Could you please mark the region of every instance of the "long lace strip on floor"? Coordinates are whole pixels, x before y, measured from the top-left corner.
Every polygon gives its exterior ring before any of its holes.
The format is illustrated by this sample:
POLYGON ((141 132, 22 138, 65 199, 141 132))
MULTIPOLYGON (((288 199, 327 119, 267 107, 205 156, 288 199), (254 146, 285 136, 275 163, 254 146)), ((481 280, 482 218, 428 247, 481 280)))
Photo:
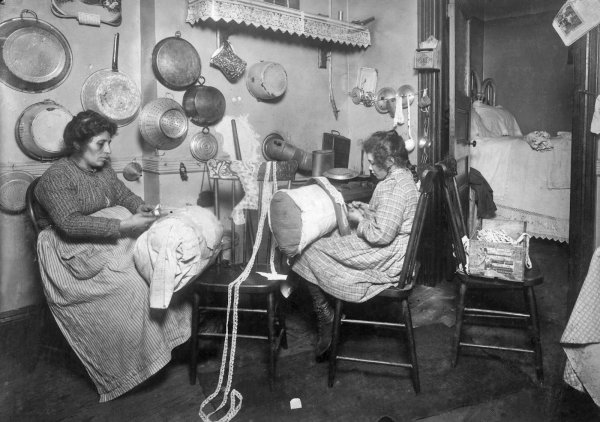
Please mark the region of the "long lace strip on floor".
POLYGON ((243 272, 233 281, 228 286, 228 296, 226 326, 225 339, 218 382, 214 392, 203 401, 199 410, 199 416, 205 422, 229 422, 235 417, 241 408, 243 397, 239 391, 231 388, 233 378, 237 339, 238 319, 239 287, 248 277, 252 269, 261 243, 263 230, 270 201, 277 185, 275 175, 271 190, 267 188, 272 173, 276 174, 276 162, 267 162, 265 170, 264 186, 261 199, 261 209, 255 241, 252 254, 243 272), (214 411, 207 413, 203 409, 221 393, 226 370, 227 370, 227 379, 221 402, 214 411), (227 413, 217 420, 213 421, 211 417, 226 406, 229 398, 230 404, 227 413), (229 347, 229 326, 230 312, 233 319, 231 338, 231 347, 229 347))

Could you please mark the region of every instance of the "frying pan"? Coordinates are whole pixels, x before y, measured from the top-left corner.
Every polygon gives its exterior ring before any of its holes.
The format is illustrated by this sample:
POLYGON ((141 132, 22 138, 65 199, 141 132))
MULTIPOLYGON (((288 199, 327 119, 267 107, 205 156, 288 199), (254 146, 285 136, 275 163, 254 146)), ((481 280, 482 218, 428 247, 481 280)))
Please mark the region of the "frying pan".
POLYGON ((127 75, 118 71, 118 62, 119 32, 114 35, 112 63, 112 68, 99 70, 88 76, 82 87, 81 96, 81 100, 84 110, 93 110, 97 112, 121 126, 123 126, 131 122, 136 116, 141 104, 141 94, 134 81, 127 75))
POLYGON ((0 81, 12 88, 22 92, 37 93, 48 91, 60 85, 69 75, 72 65, 72 53, 69 43, 61 32, 49 23, 38 19, 36 13, 25 8, 18 18, 9 19, 0 23, 0 81), (32 14, 33 18, 25 17, 24 14, 32 14))

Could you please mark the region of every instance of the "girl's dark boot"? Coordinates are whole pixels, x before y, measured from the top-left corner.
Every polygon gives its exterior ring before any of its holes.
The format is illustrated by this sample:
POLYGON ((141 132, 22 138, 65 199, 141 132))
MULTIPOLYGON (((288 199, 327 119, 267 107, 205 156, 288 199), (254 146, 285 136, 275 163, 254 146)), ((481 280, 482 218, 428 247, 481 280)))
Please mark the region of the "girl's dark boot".
POLYGON ((332 340, 332 335, 334 316, 334 312, 323 290, 318 286, 309 282, 307 284, 313 303, 313 307, 317 317, 318 325, 318 333, 317 342, 315 350, 315 357, 317 362, 321 362, 327 359, 332 340))

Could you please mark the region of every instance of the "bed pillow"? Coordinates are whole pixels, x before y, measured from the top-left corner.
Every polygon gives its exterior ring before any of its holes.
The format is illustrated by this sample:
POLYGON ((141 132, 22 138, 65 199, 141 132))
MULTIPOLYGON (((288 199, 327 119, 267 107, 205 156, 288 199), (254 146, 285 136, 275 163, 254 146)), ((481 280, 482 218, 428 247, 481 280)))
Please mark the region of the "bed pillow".
POLYGON ((480 137, 494 137, 493 133, 486 128, 481 117, 473 107, 471 111, 470 136, 471 140, 480 137))
POLYGON ((477 112, 481 118, 485 127, 495 136, 523 136, 519 126, 514 116, 507 110, 500 106, 492 106, 484 104, 480 102, 474 102, 473 107, 477 112))

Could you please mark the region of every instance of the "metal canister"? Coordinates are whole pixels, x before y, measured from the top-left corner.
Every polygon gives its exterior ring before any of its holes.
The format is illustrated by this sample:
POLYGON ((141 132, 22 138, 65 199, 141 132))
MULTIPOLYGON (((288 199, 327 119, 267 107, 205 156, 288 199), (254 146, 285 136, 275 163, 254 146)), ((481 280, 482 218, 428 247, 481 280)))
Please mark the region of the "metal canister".
POLYGON ((316 150, 312 152, 312 177, 322 176, 324 172, 334 167, 334 150, 316 150))

